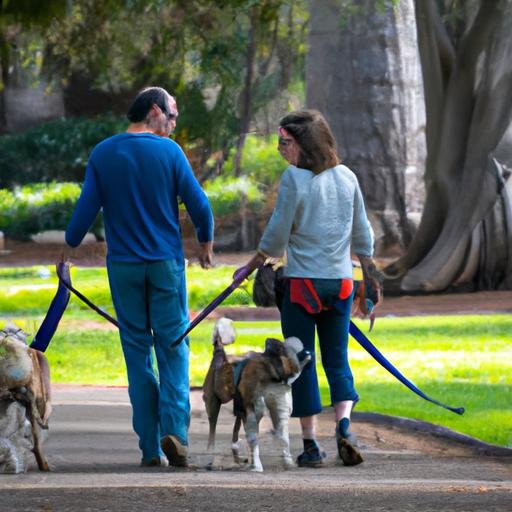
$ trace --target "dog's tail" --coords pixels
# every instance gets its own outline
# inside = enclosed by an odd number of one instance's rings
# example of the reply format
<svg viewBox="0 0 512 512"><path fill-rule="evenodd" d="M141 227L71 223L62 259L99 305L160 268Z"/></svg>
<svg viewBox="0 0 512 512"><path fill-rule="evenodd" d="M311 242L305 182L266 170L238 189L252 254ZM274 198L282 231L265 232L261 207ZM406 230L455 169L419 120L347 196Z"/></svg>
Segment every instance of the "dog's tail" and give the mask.
<svg viewBox="0 0 512 512"><path fill-rule="evenodd" d="M224 317L218 319L215 325L212 337L212 342L215 347L220 347L231 344L235 341L236 337L236 332L232 320Z"/></svg>

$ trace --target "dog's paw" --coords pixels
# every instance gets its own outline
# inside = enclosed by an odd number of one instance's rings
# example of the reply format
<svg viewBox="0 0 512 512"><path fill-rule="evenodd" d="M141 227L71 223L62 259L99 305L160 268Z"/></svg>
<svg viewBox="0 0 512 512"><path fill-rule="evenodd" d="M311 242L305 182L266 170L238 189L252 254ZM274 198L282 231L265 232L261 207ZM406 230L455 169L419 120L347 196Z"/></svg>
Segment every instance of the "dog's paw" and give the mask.
<svg viewBox="0 0 512 512"><path fill-rule="evenodd" d="M255 464L251 464L248 468L248 470L252 472L256 472L260 473L264 471L263 468L264 467L260 464L256 465Z"/></svg>
<svg viewBox="0 0 512 512"><path fill-rule="evenodd" d="M283 465L285 470L293 469L297 467L297 466L294 460L290 457L287 457L283 459Z"/></svg>

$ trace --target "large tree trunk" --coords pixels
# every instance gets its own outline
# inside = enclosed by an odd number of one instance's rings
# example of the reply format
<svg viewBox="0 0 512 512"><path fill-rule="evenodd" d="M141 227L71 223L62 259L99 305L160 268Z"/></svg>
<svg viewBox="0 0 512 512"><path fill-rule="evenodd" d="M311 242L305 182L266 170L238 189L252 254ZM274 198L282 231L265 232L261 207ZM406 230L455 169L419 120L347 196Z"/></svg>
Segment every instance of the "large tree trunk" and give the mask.
<svg viewBox="0 0 512 512"><path fill-rule="evenodd" d="M309 50L306 63L307 105L323 112L329 121L337 139L341 158L357 175L361 184L372 224L376 233L376 251L379 256L398 256L403 254L411 239L423 208L423 176L425 149L424 127L425 115L414 19L413 0L402 0L396 9L377 10L375 0L365 0L360 2L328 0L311 0Z"/></svg>
<svg viewBox="0 0 512 512"><path fill-rule="evenodd" d="M376 2L343 2L312 0L310 47L307 63L308 104L325 112L334 129L345 161L359 175L377 237L377 254L381 256L395 247L407 246L406 254L386 269L389 278L404 291L439 291L449 289L495 289L512 287L512 177L512 132L510 128L512 108L512 0L475 1L463 7L470 12L460 31L448 31L438 10L440 2L416 0L418 41L424 85L427 151L425 182L427 194L423 214L417 231L410 241L410 211L406 186L411 168L422 168L417 134L421 129L421 112L417 103L424 97L418 91L414 65L417 61L414 37L406 31L415 24L411 1L401 1L395 11L371 11ZM340 5L351 5L352 18L340 10Z"/></svg>
<svg viewBox="0 0 512 512"><path fill-rule="evenodd" d="M457 47L453 46L434 2L416 1L418 38L423 69L427 115L427 139L428 155L426 171L427 197L421 224L405 256L387 269L389 274L401 279L401 289L408 291L439 291L455 286L477 289L511 288L512 244L511 185L509 180L512 154L508 130L512 116L512 1L497 0L492 2L481 1L473 22L463 35Z"/></svg>

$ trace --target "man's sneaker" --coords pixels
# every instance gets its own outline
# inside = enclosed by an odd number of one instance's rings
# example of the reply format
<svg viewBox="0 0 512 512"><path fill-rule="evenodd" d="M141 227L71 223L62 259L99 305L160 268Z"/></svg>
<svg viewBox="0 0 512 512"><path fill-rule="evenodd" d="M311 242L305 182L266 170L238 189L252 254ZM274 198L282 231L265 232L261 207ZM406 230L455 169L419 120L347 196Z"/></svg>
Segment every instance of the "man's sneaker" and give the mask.
<svg viewBox="0 0 512 512"><path fill-rule="evenodd" d="M169 463L166 457L160 456L162 457L154 457L150 459L142 459L140 463L141 467L165 467L169 466Z"/></svg>
<svg viewBox="0 0 512 512"><path fill-rule="evenodd" d="M168 435L161 438L161 447L167 458L171 466L182 467L188 467L188 450L187 446L182 444L174 435Z"/></svg>
<svg viewBox="0 0 512 512"><path fill-rule="evenodd" d="M363 462L363 458L357 447L357 439L355 435L349 432L342 433L340 425L336 429L336 437L338 452L340 458L346 466L352 466L357 465Z"/></svg>
<svg viewBox="0 0 512 512"><path fill-rule="evenodd" d="M314 468L322 466L323 462L326 457L326 453L320 449L320 448L317 444L316 446L312 446L307 449L305 449L303 453L299 455L297 459L297 463L299 467L309 467Z"/></svg>

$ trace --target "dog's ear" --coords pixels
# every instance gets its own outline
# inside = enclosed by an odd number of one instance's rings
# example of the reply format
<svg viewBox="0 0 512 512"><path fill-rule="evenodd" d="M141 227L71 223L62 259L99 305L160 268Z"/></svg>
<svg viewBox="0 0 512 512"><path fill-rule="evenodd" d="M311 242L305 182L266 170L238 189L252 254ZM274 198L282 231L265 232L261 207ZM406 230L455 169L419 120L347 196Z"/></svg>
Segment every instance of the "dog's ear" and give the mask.
<svg viewBox="0 0 512 512"><path fill-rule="evenodd" d="M284 342L284 346L288 354L292 353L297 354L301 352L304 348L303 344L299 338L295 337L287 337Z"/></svg>
<svg viewBox="0 0 512 512"><path fill-rule="evenodd" d="M281 356L285 355L285 348L283 342L277 339L271 338L267 338L265 342L265 349L264 354L269 355Z"/></svg>

